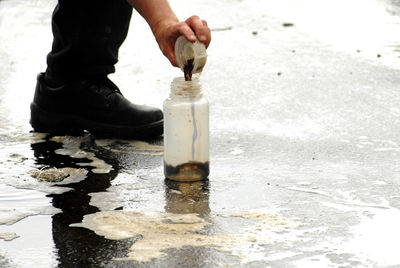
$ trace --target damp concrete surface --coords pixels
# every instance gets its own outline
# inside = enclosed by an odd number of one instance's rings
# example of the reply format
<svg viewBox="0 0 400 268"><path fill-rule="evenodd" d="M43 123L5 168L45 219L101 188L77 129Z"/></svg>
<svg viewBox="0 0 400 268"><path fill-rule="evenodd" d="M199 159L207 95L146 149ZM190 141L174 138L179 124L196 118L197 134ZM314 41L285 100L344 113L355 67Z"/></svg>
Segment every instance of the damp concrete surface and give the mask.
<svg viewBox="0 0 400 268"><path fill-rule="evenodd" d="M103 139L87 134L79 137L59 136L31 132L29 113L37 73L46 69L46 55L51 47L50 17L56 1L32 0L1 0L0 8L0 267L353 267L400 267L398 243L400 239L400 35L400 1L378 0L327 1L307 0L243 0L193 1L171 0L170 4L181 19L197 14L208 20L213 39L208 51L208 61L200 80L210 104L210 176L205 182L179 183L165 180L163 174L163 138L146 141ZM171 80L183 74L162 56L146 23L135 12L127 40L121 49L117 72L110 76L127 98L135 102L161 107L169 93Z"/></svg>

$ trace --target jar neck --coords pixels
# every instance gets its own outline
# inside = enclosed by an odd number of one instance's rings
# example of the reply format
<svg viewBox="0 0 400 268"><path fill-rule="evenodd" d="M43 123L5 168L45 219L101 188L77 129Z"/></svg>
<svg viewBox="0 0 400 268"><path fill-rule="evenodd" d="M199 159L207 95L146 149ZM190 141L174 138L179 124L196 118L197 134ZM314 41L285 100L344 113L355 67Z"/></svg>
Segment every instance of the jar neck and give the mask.
<svg viewBox="0 0 400 268"><path fill-rule="evenodd" d="M171 88L170 97L171 99L184 98L191 99L198 98L202 97L202 93L200 81L199 81L198 77L193 77L191 81L187 81L182 77L176 77L178 78L174 78L171 84Z"/></svg>

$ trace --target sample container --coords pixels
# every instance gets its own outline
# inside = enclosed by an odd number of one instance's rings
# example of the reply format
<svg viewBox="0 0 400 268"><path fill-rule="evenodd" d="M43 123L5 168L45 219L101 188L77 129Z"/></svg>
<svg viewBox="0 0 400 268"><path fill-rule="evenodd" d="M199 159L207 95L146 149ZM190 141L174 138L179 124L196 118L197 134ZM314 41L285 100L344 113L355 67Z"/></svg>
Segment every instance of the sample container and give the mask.
<svg viewBox="0 0 400 268"><path fill-rule="evenodd" d="M203 95L200 82L197 76L190 81L186 81L183 77L174 78L171 84L171 91L169 97L164 102L163 108L164 110L164 174L166 178L176 181L197 181L207 178L209 174L209 104L207 100Z"/></svg>

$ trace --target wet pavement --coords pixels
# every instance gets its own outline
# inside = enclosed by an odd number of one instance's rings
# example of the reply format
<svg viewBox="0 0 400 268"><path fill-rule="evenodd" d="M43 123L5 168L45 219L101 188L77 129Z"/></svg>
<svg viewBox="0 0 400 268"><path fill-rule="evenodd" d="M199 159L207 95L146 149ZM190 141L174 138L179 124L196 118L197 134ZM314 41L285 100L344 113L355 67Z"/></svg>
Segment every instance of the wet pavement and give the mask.
<svg viewBox="0 0 400 268"><path fill-rule="evenodd" d="M400 123L400 1L381 0L328 1L323 5L316 0L244 1L169 1L181 19L196 13L207 19L213 32L213 40L208 52L208 62L200 79L210 104L211 174L208 180L194 183L175 183L163 178L162 139L147 141L100 139L87 134L81 137L50 136L44 133L32 133L29 124L29 105L33 95L36 74L45 69L45 57L51 46L50 17L55 1L1 0L0 5L0 245L0 267L389 267L400 267L397 243L400 239L400 138L398 134ZM182 74L163 58L145 22L135 13L127 41L121 49L117 72L110 77L132 101L161 107L173 78Z"/></svg>

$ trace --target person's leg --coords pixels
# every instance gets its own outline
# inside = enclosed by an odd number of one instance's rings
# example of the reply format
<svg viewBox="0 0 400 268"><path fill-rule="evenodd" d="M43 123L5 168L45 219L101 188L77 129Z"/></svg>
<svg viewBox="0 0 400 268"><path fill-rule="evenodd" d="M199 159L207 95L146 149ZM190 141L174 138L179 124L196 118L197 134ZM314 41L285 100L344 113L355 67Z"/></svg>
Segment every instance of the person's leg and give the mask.
<svg viewBox="0 0 400 268"><path fill-rule="evenodd" d="M47 58L48 67L46 71L46 76L54 80L64 82L81 77L85 77L95 75L106 75L115 71L114 65L118 62L118 51L127 34L132 12L132 7L124 0L59 0L58 4L53 13L52 24L52 28L54 37L52 49Z"/></svg>
<svg viewBox="0 0 400 268"><path fill-rule="evenodd" d="M161 110L147 106L133 104L123 96L117 86L108 79L107 75L115 71L114 66L118 59L118 50L127 35L132 9L125 0L60 0L54 12L52 21L54 38L52 51L48 54L48 67L46 72L38 75L34 99L31 105L31 116L30 123L36 131L64 134L79 133L85 129L98 136L133 138L149 138L161 135L163 131L163 115Z"/></svg>

